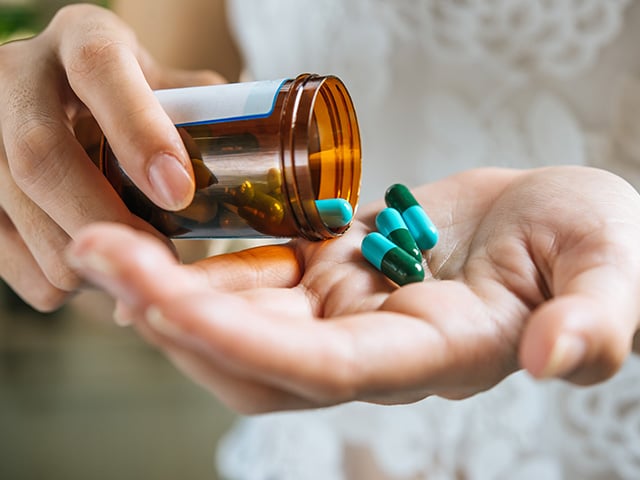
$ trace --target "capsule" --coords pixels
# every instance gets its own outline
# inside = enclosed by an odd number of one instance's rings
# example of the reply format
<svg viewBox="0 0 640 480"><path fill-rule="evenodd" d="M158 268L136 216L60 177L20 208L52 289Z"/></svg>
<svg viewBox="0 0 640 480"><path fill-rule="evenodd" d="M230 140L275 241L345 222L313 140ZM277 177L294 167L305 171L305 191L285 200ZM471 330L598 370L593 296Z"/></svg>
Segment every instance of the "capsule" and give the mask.
<svg viewBox="0 0 640 480"><path fill-rule="evenodd" d="M396 245L390 240L378 232L370 232L362 241L361 249L364 257L375 267L391 280L401 286L410 283L420 282L424 280L425 276L424 270L421 263L416 261L416 259Z"/></svg>
<svg viewBox="0 0 640 480"><path fill-rule="evenodd" d="M330 228L341 228L346 226L352 221L353 215L353 210L351 205L347 200L340 198L329 198L315 201L318 212L326 226Z"/></svg>
<svg viewBox="0 0 640 480"><path fill-rule="evenodd" d="M255 195L255 189L253 185L249 180L245 180L243 183L236 187L224 189L227 195L230 203L236 206L241 206L249 204L253 199Z"/></svg>
<svg viewBox="0 0 640 480"><path fill-rule="evenodd" d="M385 201L388 207L394 208L400 212L405 223L408 229L415 240L418 247L422 250L427 250L433 248L436 244L438 240L438 232L434 224L412 194L407 187L401 184L394 184L388 188L385 194Z"/></svg>
<svg viewBox="0 0 640 480"><path fill-rule="evenodd" d="M258 224L272 224L276 225L282 223L284 215L284 208L281 202L277 199L269 195L258 190L253 190L249 201L243 204L238 207L238 214L250 223L255 222Z"/></svg>
<svg viewBox="0 0 640 480"><path fill-rule="evenodd" d="M267 186L270 194L271 193L281 194L282 190L282 174L279 169L274 167L269 169L267 173Z"/></svg>
<svg viewBox="0 0 640 480"><path fill-rule="evenodd" d="M395 208L384 208L376 217L376 226L379 232L398 246L411 255L419 262L422 262L423 257L413 237L409 231L400 213Z"/></svg>

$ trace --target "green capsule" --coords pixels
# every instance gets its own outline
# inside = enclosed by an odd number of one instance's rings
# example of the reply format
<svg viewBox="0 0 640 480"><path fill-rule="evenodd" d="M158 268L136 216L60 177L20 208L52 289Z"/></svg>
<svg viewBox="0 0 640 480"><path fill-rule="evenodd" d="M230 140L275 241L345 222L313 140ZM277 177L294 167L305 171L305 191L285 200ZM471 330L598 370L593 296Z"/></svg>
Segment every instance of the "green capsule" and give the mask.
<svg viewBox="0 0 640 480"><path fill-rule="evenodd" d="M395 208L384 208L376 217L376 226L379 232L412 256L418 261L422 262L423 257L413 237L409 231L400 213Z"/></svg>
<svg viewBox="0 0 640 480"><path fill-rule="evenodd" d="M350 224L353 218L353 209L351 205L347 200L340 198L330 198L326 199L316 200L315 202L318 213L326 226L330 228L342 228Z"/></svg>
<svg viewBox="0 0 640 480"><path fill-rule="evenodd" d="M385 201L388 207L394 208L400 212L405 223L416 243L421 250L427 250L433 248L436 244L438 240L438 232L434 224L406 186L399 184L395 184L389 187L385 195Z"/></svg>
<svg viewBox="0 0 640 480"><path fill-rule="evenodd" d="M373 265L391 280L401 286L411 283L420 282L424 280L425 274L422 264L409 254L393 243L379 232L371 232L362 240L361 249L364 257Z"/></svg>

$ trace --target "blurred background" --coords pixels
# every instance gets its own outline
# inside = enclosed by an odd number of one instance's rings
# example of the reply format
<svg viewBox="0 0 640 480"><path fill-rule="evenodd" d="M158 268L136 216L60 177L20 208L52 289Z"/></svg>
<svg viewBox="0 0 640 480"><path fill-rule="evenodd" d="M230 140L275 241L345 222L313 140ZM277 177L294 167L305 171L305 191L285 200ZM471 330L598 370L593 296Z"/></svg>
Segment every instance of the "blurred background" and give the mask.
<svg viewBox="0 0 640 480"><path fill-rule="evenodd" d="M111 320L112 302L99 292L85 292L54 314L40 314L24 304L5 285L0 283L0 480L56 479L215 479L214 454L218 438L232 423L234 415L211 396L181 376L173 366L155 350L141 342L132 330L116 327ZM56 10L67 2L59 0L0 0L0 42L32 35L45 26ZM94 1L100 5L109 6L107 1Z"/></svg>

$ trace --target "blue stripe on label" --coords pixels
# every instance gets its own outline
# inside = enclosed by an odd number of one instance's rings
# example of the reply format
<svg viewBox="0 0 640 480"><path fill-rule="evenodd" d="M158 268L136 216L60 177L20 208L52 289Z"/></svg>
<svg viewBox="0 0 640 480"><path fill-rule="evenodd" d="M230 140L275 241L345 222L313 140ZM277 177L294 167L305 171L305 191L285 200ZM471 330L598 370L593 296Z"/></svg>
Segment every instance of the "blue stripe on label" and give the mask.
<svg viewBox="0 0 640 480"><path fill-rule="evenodd" d="M240 116L227 117L218 119L204 120L201 121L176 124L176 127L183 127L201 125L206 125L215 124L234 121L239 121L255 119L266 118L270 116L273 112L273 109L267 113L263 114L248 115Z"/></svg>
<svg viewBox="0 0 640 480"><path fill-rule="evenodd" d="M274 110L277 98L277 94L282 87L286 79L269 82L276 85L275 90L273 87L265 88L256 88L252 89L246 101L244 113L251 116L251 112L260 111L264 109L265 97L265 89L267 95L272 97L270 108L263 114L267 116L271 114Z"/></svg>
<svg viewBox="0 0 640 480"><path fill-rule="evenodd" d="M163 107L176 126L180 127L257 119L270 117L274 111L279 91L288 79L278 79L278 80L230 84L215 85L178 89L160 90L155 92Z"/></svg>

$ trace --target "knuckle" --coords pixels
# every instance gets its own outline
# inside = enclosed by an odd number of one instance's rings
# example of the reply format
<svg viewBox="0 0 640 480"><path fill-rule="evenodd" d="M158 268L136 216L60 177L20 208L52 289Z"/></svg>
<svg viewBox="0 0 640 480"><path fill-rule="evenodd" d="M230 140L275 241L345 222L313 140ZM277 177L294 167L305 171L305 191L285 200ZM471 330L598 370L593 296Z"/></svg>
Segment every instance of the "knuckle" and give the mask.
<svg viewBox="0 0 640 480"><path fill-rule="evenodd" d="M19 129L20 135L15 136L12 145L8 146L7 151L9 165L12 177L16 183L23 191L27 191L36 186L45 178L49 178L51 168L47 167L55 155L59 149L62 138L57 133L57 129L46 120L35 117L23 121Z"/></svg>
<svg viewBox="0 0 640 480"><path fill-rule="evenodd" d="M70 27L77 28L79 23L80 22L97 21L107 13L107 10L99 6L85 3L81 4L70 4L63 6L57 10L50 23L49 28L57 29L59 28Z"/></svg>
<svg viewBox="0 0 640 480"><path fill-rule="evenodd" d="M74 23L77 19L81 11L85 11L84 5L74 4L63 6L57 10L54 16L51 21L51 25L56 25L59 23L65 25Z"/></svg>
<svg viewBox="0 0 640 480"><path fill-rule="evenodd" d="M115 65L123 63L130 53L129 47L121 41L102 34L89 35L79 47L75 49L70 53L70 57L68 71L69 81L72 86L79 81L95 78L99 78L103 73L112 69Z"/></svg>
<svg viewBox="0 0 640 480"><path fill-rule="evenodd" d="M23 299L36 310L43 313L53 312L61 307L69 296L69 293L61 290L52 285L46 285L39 288L33 289L23 295Z"/></svg>
<svg viewBox="0 0 640 480"><path fill-rule="evenodd" d="M44 272L47 279L55 289L64 292L73 292L77 290L81 283L80 278L59 258L51 258L44 267Z"/></svg>
<svg viewBox="0 0 640 480"><path fill-rule="evenodd" d="M16 41L3 44L0 47L0 75L2 75L3 83L10 81L10 79L14 77L19 68L21 68L21 64L20 60L24 57L22 49L24 43L30 40L25 40L17 43Z"/></svg>

